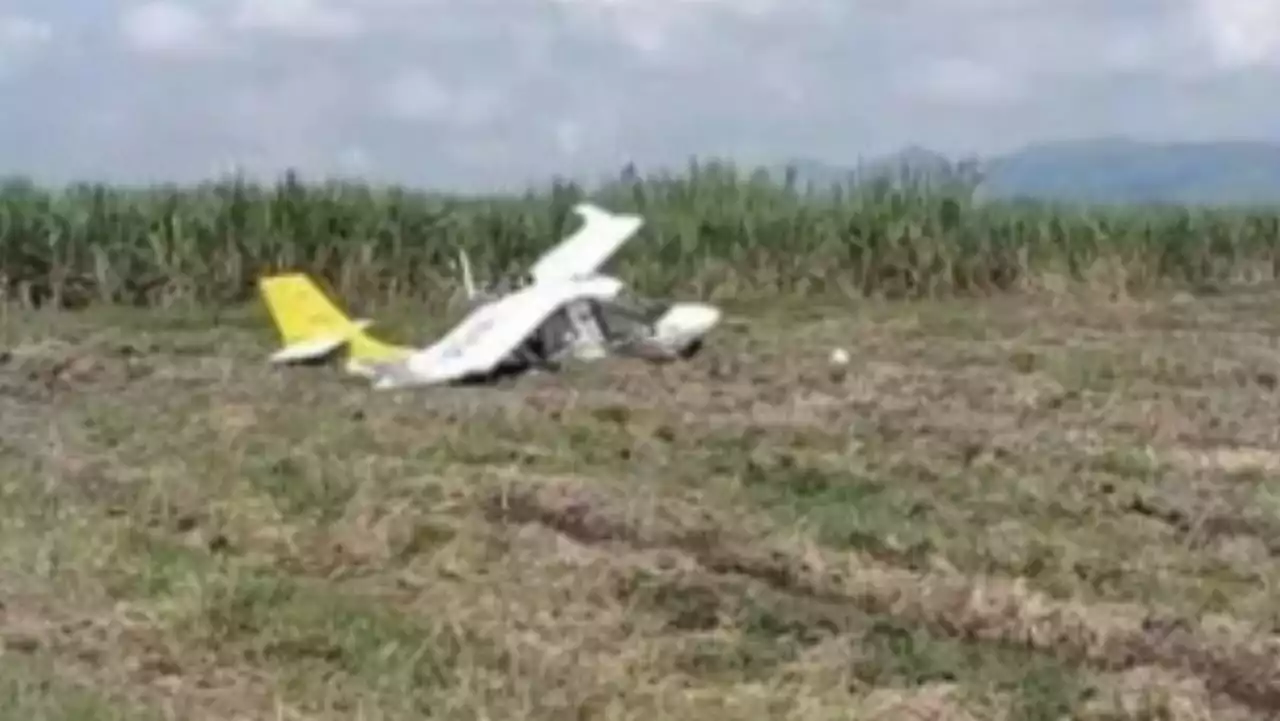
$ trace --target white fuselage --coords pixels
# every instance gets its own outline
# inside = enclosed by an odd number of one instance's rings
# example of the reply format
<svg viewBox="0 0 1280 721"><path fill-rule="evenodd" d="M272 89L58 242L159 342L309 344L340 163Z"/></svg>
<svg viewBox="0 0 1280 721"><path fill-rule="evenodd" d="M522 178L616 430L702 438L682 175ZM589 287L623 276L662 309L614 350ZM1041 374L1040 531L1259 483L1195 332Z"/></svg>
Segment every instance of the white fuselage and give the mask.
<svg viewBox="0 0 1280 721"><path fill-rule="evenodd" d="M657 318L647 319L634 310L626 307L616 296L574 300L555 315L554 322L565 326L562 352L579 359L592 360L606 357L612 353L637 354L648 357L673 358L684 355L695 346L719 323L722 313L717 307L701 303L681 302L669 304Z"/></svg>

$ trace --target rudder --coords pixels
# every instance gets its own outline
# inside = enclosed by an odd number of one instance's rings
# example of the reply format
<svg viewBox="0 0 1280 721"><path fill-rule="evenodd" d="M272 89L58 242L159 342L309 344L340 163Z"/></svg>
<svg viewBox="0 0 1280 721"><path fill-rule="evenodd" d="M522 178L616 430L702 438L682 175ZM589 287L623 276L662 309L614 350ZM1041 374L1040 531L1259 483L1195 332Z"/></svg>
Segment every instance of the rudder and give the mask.
<svg viewBox="0 0 1280 721"><path fill-rule="evenodd" d="M311 279L302 273L288 273L262 278L259 282L259 290L283 342L287 346L319 337L337 334L345 336L358 331L359 327L331 301Z"/></svg>

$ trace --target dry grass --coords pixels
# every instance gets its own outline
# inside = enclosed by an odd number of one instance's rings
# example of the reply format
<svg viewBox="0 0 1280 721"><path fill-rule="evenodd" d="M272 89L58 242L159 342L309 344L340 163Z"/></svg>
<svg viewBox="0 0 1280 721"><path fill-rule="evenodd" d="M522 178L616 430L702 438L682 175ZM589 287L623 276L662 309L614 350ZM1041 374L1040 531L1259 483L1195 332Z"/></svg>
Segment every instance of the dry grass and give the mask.
<svg viewBox="0 0 1280 721"><path fill-rule="evenodd" d="M261 360L275 340L258 310L211 319L150 312L7 316L0 381L0 621L6 669L0 715L41 719L853 719L1258 718L1280 713L1280 496L1273 486L1280 459L1276 290L1197 298L1092 302L1067 297L743 311L692 364L660 367L619 360L488 387L377 395L332 369L269 369ZM824 360L834 344L852 352L847 372L832 372Z"/></svg>

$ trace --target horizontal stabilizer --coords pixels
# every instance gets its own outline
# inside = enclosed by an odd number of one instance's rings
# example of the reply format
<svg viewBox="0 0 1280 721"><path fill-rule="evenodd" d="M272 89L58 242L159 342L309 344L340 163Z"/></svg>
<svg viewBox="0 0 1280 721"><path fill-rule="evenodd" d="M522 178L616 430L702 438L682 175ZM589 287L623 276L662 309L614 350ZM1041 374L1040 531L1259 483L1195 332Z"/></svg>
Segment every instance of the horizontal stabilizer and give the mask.
<svg viewBox="0 0 1280 721"><path fill-rule="evenodd" d="M330 336L305 340L287 346L275 352L268 358L271 363L289 363L318 360L326 357L333 353L347 343L347 338L342 336Z"/></svg>

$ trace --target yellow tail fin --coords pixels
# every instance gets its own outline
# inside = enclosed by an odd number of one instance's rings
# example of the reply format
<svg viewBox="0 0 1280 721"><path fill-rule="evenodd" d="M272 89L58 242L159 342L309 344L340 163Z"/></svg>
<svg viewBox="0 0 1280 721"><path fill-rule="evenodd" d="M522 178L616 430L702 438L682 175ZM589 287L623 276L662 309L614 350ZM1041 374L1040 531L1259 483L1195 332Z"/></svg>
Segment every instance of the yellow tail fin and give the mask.
<svg viewBox="0 0 1280 721"><path fill-rule="evenodd" d="M283 343L287 346L328 337L339 337L347 340L349 357L353 360L377 361L394 359L408 353L408 349L384 343L371 337L363 330L363 326L353 321L336 306L309 277L300 273L289 273L262 278L259 282L259 289Z"/></svg>
<svg viewBox="0 0 1280 721"><path fill-rule="evenodd" d="M340 334L344 336L359 328L305 275L298 273L291 273L264 278L259 281L260 292L285 345L290 345L323 335Z"/></svg>

